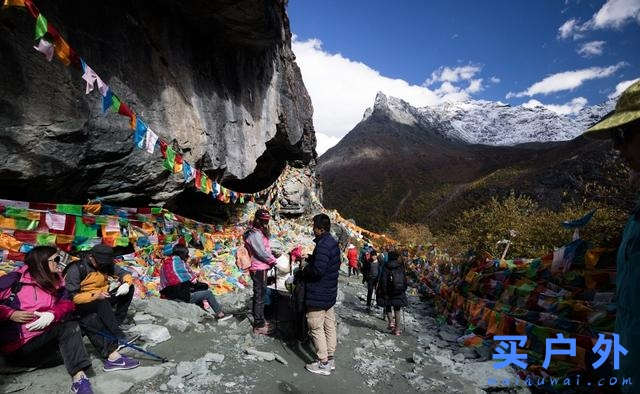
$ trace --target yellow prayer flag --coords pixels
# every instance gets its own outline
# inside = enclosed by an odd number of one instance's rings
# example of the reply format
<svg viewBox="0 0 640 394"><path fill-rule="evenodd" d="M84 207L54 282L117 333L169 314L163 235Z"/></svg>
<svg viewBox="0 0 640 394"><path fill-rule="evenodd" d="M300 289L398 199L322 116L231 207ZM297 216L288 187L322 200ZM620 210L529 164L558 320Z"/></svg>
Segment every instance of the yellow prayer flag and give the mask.
<svg viewBox="0 0 640 394"><path fill-rule="evenodd" d="M83 206L84 210L85 213L89 213L91 214L98 215L99 214L101 209L101 204L99 203L95 203L97 204L86 204Z"/></svg>
<svg viewBox="0 0 640 394"><path fill-rule="evenodd" d="M3 7L8 7L12 6L19 7L25 7L25 1L23 0L4 0L3 5Z"/></svg>
<svg viewBox="0 0 640 394"><path fill-rule="evenodd" d="M0 228L5 229L16 229L16 223L15 218L8 218L1 216L0 217Z"/></svg>
<svg viewBox="0 0 640 394"><path fill-rule="evenodd" d="M54 46L55 54L64 65L69 66L71 62L70 56L71 54L71 48L61 36L59 36L55 39Z"/></svg>

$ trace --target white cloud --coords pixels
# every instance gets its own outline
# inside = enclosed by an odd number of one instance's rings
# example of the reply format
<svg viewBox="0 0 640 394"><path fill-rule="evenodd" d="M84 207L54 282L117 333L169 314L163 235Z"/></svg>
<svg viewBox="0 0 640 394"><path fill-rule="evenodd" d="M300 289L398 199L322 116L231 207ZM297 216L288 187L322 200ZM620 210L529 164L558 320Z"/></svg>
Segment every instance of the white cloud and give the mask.
<svg viewBox="0 0 640 394"><path fill-rule="evenodd" d="M567 90L572 90L582 85L585 81L603 78L613 75L619 69L627 65L624 61L617 64L606 67L593 67L579 70L567 71L550 75L540 81L535 83L525 90L517 93L509 92L506 97L508 99L514 97L532 96L538 94L542 94L546 95L552 93Z"/></svg>
<svg viewBox="0 0 640 394"><path fill-rule="evenodd" d="M586 98L582 97L577 97L566 103L558 105L554 104L544 104L539 101L534 99L530 99L529 101L522 104L522 107L531 109L537 107L543 107L547 109L560 115L565 115L574 114L580 111L588 102Z"/></svg>
<svg viewBox="0 0 640 394"><path fill-rule="evenodd" d="M349 59L338 53L334 54L324 51L321 40L311 39L299 42L294 35L292 46L306 87L311 97L314 109L313 121L317 133L329 137L342 137L360 121L365 110L372 105L377 92L381 91L388 95L401 98L414 106L434 105L443 101L455 101L468 99L470 91L481 88L482 82L469 82L469 87L465 89L454 86L450 81L444 81L438 89L432 89L427 86L412 85L404 80L387 77L363 63ZM447 79L463 78L469 80L468 75L474 76L478 71L456 71L447 67L450 71L436 73L439 77ZM319 136L318 153L320 151L321 140L325 137ZM444 71L445 67L438 69Z"/></svg>
<svg viewBox="0 0 640 394"><path fill-rule="evenodd" d="M619 96L625 90L634 83L638 81L640 81L640 78L636 78L631 80L623 81L617 84L615 90L610 94L609 94L608 98L615 98Z"/></svg>
<svg viewBox="0 0 640 394"><path fill-rule="evenodd" d="M640 0L607 0L607 2L593 15L591 19L584 23L580 23L578 19L573 18L568 20L558 28L558 39L566 39L573 36L574 41L584 37L584 32L597 29L614 28L618 29L629 22L635 21L640 25Z"/></svg>
<svg viewBox="0 0 640 394"><path fill-rule="evenodd" d="M501 82L501 79L495 76L492 76L490 79L491 82L496 84Z"/></svg>
<svg viewBox="0 0 640 394"><path fill-rule="evenodd" d="M319 157L323 154L329 149L337 144L341 139L341 137L331 136L325 134L320 132L316 132L316 141L317 139L316 151Z"/></svg>
<svg viewBox="0 0 640 394"><path fill-rule="evenodd" d="M608 0L592 18L587 24L589 28L599 29L606 28L619 28L626 23L635 20L640 24L640 0Z"/></svg>
<svg viewBox="0 0 640 394"><path fill-rule="evenodd" d="M605 41L590 41L592 42L587 42L581 45L581 46L577 51L577 53L584 57L588 57L597 56L602 54Z"/></svg>
<svg viewBox="0 0 640 394"><path fill-rule="evenodd" d="M430 78L425 81L425 85L428 86L432 85L437 82L457 82L466 80L470 80L481 70L481 66L476 66L469 64L469 65L458 67L453 68L447 67L442 66L432 73Z"/></svg>
<svg viewBox="0 0 640 394"><path fill-rule="evenodd" d="M574 41L583 37L584 36L578 32L583 31L582 25L580 25L579 20L573 18L568 20L562 25L558 29L558 39L566 39L573 36Z"/></svg>
<svg viewBox="0 0 640 394"><path fill-rule="evenodd" d="M465 91L469 93L476 93L482 90L483 90L482 81L484 80L481 78L479 79L474 79L470 81L469 85Z"/></svg>

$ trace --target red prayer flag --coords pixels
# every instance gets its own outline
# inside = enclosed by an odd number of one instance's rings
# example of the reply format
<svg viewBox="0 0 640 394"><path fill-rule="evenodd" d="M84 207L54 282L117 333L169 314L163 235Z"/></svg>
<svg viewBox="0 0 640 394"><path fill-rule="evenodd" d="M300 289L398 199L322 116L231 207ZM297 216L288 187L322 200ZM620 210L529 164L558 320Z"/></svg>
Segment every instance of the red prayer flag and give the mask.
<svg viewBox="0 0 640 394"><path fill-rule="evenodd" d="M159 140L160 150L163 158L166 158L167 154L167 143L163 140Z"/></svg>
<svg viewBox="0 0 640 394"><path fill-rule="evenodd" d="M33 4L31 0L25 0L25 2L24 2L26 7L29 11L33 18L37 18L40 13L37 7Z"/></svg>
<svg viewBox="0 0 640 394"><path fill-rule="evenodd" d="M121 102L121 104L119 108L118 114L129 117L132 117L134 114L126 104L127 103Z"/></svg>
<svg viewBox="0 0 640 394"><path fill-rule="evenodd" d="M196 188L200 189L201 187L201 178L202 174L200 170L196 169L195 172L195 184Z"/></svg>

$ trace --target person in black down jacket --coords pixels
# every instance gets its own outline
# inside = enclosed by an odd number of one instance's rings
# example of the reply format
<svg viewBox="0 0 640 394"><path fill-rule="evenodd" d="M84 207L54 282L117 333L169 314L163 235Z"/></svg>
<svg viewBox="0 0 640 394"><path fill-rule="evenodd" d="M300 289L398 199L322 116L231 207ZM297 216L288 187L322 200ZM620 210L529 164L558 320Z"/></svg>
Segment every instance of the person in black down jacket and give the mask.
<svg viewBox="0 0 640 394"><path fill-rule="evenodd" d="M380 274L376 293L378 306L383 307L387 317L389 330L395 335L401 335L401 308L406 307L408 303L406 293L407 283L404 264L397 251L388 251L388 261L384 264Z"/></svg>
<svg viewBox="0 0 640 394"><path fill-rule="evenodd" d="M305 284L305 302L307 309L306 316L310 335L317 351L317 361L306 365L306 369L314 374L329 375L331 371L335 369L334 355L337 343L336 332L336 322L334 308L337 296L339 268L341 263L340 256L340 250L337 242L330 233L330 218L324 214L318 214L313 219L313 228L316 246L307 264L302 272Z"/></svg>

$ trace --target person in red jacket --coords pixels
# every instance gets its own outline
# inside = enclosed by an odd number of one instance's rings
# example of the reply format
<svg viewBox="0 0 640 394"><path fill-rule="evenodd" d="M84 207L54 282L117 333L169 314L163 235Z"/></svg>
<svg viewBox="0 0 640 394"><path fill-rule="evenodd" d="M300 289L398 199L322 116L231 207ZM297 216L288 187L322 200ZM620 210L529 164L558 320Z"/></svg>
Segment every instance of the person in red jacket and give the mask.
<svg viewBox="0 0 640 394"><path fill-rule="evenodd" d="M352 274L352 271L355 276L358 276L358 253L357 249L353 244L349 244L347 249L348 269L348 274L349 278Z"/></svg>
<svg viewBox="0 0 640 394"><path fill-rule="evenodd" d="M47 246L38 246L28 252L25 258L25 265L10 273L0 277L0 352L5 355L11 365L29 367L47 367L63 363L72 378L72 393L92 393L91 385L84 371L92 365L83 343L78 321L66 319L74 309L74 304L64 286L64 281L59 272L58 265L60 258L55 248Z"/></svg>

